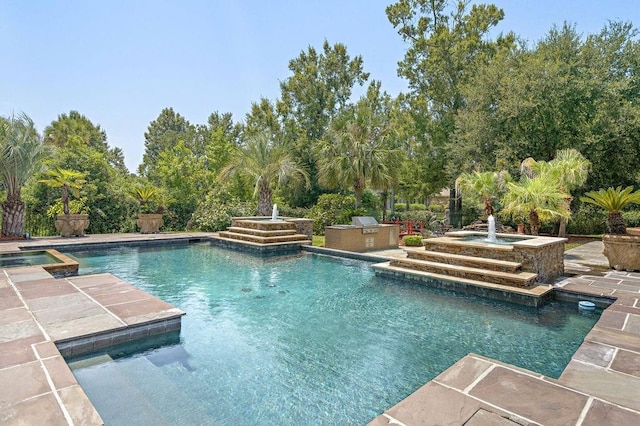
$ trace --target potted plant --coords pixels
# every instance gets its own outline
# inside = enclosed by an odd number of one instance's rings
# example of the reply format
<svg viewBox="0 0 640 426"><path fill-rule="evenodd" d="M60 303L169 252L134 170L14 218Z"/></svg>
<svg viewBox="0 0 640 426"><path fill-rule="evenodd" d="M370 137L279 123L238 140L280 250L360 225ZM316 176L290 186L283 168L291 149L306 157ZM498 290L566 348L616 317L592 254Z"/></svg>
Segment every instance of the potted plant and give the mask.
<svg viewBox="0 0 640 426"><path fill-rule="evenodd" d="M640 205L640 191L633 192L632 185L624 189L620 186L615 188L602 189L586 193L580 200L584 202L590 203L609 211L606 222L608 233L603 235L604 249L603 253L607 258L611 267L617 270L624 270L629 271L640 270L640 235L631 235L627 233L626 224L621 212L625 207L635 203Z"/></svg>
<svg viewBox="0 0 640 426"><path fill-rule="evenodd" d="M84 204L84 200L80 199L80 190L85 182L85 174L74 170L57 168L57 169L47 171L48 178L38 181L53 188L61 188L61 200L49 209L49 216L57 215L55 226L60 233L62 237L83 236L85 231L89 225L89 221ZM79 199L74 200L70 200L70 192Z"/></svg>
<svg viewBox="0 0 640 426"><path fill-rule="evenodd" d="M132 190L132 194L136 199L140 205L140 212L136 224L140 228L140 232L144 234L153 233L158 233L163 224L163 216L162 214L163 208L160 202L161 196L159 190L153 186L146 184L148 185L137 186Z"/></svg>

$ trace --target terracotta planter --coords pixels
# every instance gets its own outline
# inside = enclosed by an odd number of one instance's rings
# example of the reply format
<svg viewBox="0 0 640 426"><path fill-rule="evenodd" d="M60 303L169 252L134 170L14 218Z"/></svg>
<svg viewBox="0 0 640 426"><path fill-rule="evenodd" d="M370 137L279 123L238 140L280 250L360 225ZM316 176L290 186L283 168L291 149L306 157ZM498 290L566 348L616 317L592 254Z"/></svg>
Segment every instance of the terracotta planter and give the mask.
<svg viewBox="0 0 640 426"><path fill-rule="evenodd" d="M525 224L521 222L517 224L517 233L520 234L525 234Z"/></svg>
<svg viewBox="0 0 640 426"><path fill-rule="evenodd" d="M158 233L160 228L163 224L163 218L162 214L139 214L136 224L140 229L140 233L145 234L154 233Z"/></svg>
<svg viewBox="0 0 640 426"><path fill-rule="evenodd" d="M628 234L605 234L603 237L604 249L603 253L608 259L610 267L617 270L634 271L640 271L640 235Z"/></svg>
<svg viewBox="0 0 640 426"><path fill-rule="evenodd" d="M62 215L58 215L55 223L55 227L60 233L61 237L84 236L84 232L89 226L88 214L64 214Z"/></svg>

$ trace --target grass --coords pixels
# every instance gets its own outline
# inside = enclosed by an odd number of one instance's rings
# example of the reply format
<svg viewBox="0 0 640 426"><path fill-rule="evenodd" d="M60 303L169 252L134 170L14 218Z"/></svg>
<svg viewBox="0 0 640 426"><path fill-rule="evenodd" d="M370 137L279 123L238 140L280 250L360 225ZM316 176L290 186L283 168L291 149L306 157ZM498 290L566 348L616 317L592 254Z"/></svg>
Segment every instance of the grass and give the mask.
<svg viewBox="0 0 640 426"><path fill-rule="evenodd" d="M312 240L313 241L312 244L313 246L324 247L325 243L325 236L315 235L313 235Z"/></svg>

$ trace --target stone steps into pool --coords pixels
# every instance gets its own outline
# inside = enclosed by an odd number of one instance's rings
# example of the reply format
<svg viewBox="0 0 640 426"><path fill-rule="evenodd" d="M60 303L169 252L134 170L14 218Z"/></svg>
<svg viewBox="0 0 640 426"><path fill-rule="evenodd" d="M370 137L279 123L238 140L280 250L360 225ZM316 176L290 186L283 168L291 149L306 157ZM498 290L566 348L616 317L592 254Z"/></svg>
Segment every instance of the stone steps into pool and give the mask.
<svg viewBox="0 0 640 426"><path fill-rule="evenodd" d="M470 244L464 241L460 241L450 238L434 238L422 240L426 251L430 251L482 258L486 256L487 250L487 244ZM507 245L502 246L494 244L491 248L491 259L516 262L521 262L520 256L514 251L513 246Z"/></svg>
<svg viewBox="0 0 640 426"><path fill-rule="evenodd" d="M253 252L260 254L278 254L299 251L302 245L312 245L311 237L313 220L301 218L280 218L273 220L267 217L250 217L248 218L232 218L231 226L226 231L222 231L212 238L213 243L220 246Z"/></svg>
<svg viewBox="0 0 640 426"><path fill-rule="evenodd" d="M293 229L275 230L265 230L239 227L235 226L227 227L227 232L231 232L243 234L263 236L267 237L271 236L275 236L294 235L297 233L295 227Z"/></svg>
<svg viewBox="0 0 640 426"><path fill-rule="evenodd" d="M219 232L219 236L228 239L245 241L262 244L274 244L281 243L307 241L307 236L300 234L270 236L255 235L243 233L224 231Z"/></svg>
<svg viewBox="0 0 640 426"><path fill-rule="evenodd" d="M518 271L520 272L506 272L478 267L471 267L453 263L446 263L410 258L393 258L389 261L391 266L438 274L443 276L447 276L451 279L463 278L472 280L522 288L528 288L534 285L537 278L537 274L530 272Z"/></svg>
<svg viewBox="0 0 640 426"><path fill-rule="evenodd" d="M296 226L294 222L290 222L283 220L278 220L274 221L266 218L261 220L257 219L241 219L233 220L232 226L245 228L257 230L288 230L292 229L295 230Z"/></svg>
<svg viewBox="0 0 640 426"><path fill-rule="evenodd" d="M377 275L394 279L399 279L417 282L433 287L447 289L510 302L522 305L539 307L544 304L552 295L552 286L543 284L535 284L527 288L488 282L484 279L480 280L452 276L434 272L430 272L393 265L391 261L372 265Z"/></svg>
<svg viewBox="0 0 640 426"><path fill-rule="evenodd" d="M510 261L486 258L482 258L474 256L459 255L451 253L445 253L422 249L412 249L406 248L407 258L429 261L475 268L480 268L497 271L513 273L519 273L522 269L522 263Z"/></svg>

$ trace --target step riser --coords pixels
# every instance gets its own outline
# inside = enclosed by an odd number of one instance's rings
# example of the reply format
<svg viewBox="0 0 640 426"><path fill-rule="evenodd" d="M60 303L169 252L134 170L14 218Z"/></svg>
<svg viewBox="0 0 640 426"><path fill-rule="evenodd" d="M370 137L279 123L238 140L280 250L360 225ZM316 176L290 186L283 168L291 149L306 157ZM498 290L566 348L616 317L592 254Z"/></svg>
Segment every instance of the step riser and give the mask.
<svg viewBox="0 0 640 426"><path fill-rule="evenodd" d="M486 248L482 248L478 247L446 244L436 243L429 243L429 240L425 240L425 250L444 253L483 258L489 257L493 259L514 262L522 262L521 256L516 252L511 249L497 248L488 252Z"/></svg>
<svg viewBox="0 0 640 426"><path fill-rule="evenodd" d="M409 259L392 259L390 262L391 266L445 275L457 278L463 278L467 279L487 282L504 285L524 288L532 286L535 282L536 276L534 275L529 278L521 278L516 276L510 277L505 277L492 274L493 271L471 271L453 268L447 268L445 264L440 266L413 262Z"/></svg>
<svg viewBox="0 0 640 426"><path fill-rule="evenodd" d="M296 229L295 223L291 222L272 222L268 220L261 221L243 220L237 220L233 225L237 227L267 231L288 230Z"/></svg>
<svg viewBox="0 0 640 426"><path fill-rule="evenodd" d="M284 230L269 230L269 231L238 227L229 227L226 231L241 234L253 235L265 237L272 237L285 236L296 235L296 229Z"/></svg>
<svg viewBox="0 0 640 426"><path fill-rule="evenodd" d="M302 234L298 234L285 236L269 237L263 237L255 235L234 233L232 232L222 231L218 233L220 237L236 240L253 242L256 243L269 244L285 242L289 242L304 241L309 240L307 236Z"/></svg>
<svg viewBox="0 0 640 426"><path fill-rule="evenodd" d="M449 257L445 254L427 251L411 251L407 253L408 258L449 264L467 267L479 268L496 271L511 273L516 273L521 271L521 265L502 265L493 263L482 258L474 258L462 259Z"/></svg>

